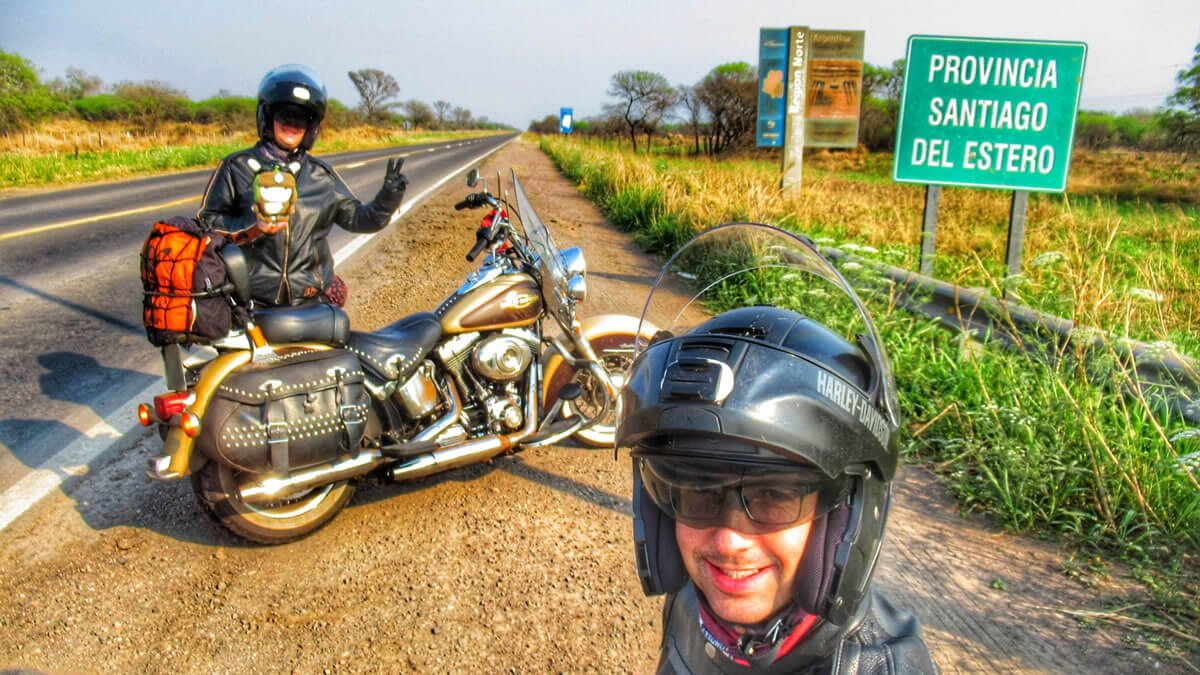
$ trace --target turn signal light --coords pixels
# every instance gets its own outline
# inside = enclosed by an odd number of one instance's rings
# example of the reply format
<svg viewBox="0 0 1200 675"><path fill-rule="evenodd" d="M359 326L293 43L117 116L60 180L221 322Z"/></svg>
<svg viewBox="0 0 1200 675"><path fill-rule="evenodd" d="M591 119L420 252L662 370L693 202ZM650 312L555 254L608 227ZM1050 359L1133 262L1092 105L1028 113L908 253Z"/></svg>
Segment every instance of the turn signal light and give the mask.
<svg viewBox="0 0 1200 675"><path fill-rule="evenodd" d="M187 412L181 414L180 421L180 426L183 431L188 437L193 438L197 437L200 433L201 429L201 424L199 418L193 413Z"/></svg>
<svg viewBox="0 0 1200 675"><path fill-rule="evenodd" d="M144 426L149 426L155 422L152 409L149 405L145 403L138 404L137 413L139 422Z"/></svg>

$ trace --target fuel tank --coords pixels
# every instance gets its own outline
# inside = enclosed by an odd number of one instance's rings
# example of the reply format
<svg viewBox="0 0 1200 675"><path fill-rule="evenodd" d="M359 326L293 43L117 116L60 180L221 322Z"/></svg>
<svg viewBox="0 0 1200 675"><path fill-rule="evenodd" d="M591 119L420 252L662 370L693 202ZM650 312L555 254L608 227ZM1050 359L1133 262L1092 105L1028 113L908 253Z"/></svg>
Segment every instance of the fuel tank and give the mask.
<svg viewBox="0 0 1200 675"><path fill-rule="evenodd" d="M464 291L447 300L439 309L443 331L448 334L452 334L528 326L537 321L543 310L543 304L538 284L531 276L524 274L506 274L486 283Z"/></svg>

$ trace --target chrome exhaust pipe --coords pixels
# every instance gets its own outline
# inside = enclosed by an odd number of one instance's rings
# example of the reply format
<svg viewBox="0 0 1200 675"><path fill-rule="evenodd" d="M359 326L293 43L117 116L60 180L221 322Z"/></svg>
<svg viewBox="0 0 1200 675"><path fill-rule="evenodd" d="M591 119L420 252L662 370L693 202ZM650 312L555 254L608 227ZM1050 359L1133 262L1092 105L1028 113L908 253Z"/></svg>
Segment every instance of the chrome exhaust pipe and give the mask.
<svg viewBox="0 0 1200 675"><path fill-rule="evenodd" d="M284 477L267 476L250 482L241 486L238 491L242 501L251 504L267 504L277 501L291 494L323 485L360 476L388 462L390 460L377 450L372 449L363 451L357 456L326 465L301 470Z"/></svg>
<svg viewBox="0 0 1200 675"><path fill-rule="evenodd" d="M267 476L240 486L238 493L243 502L251 504L270 504L292 494L323 485L360 476L396 460L377 449L368 449L353 457L330 464L297 471L285 477ZM536 397L530 396L527 401L525 426L514 434L489 436L464 442L414 457L389 469L389 476L394 480L404 480L426 476L490 459L511 449L536 430ZM435 423L434 427L415 437L414 440L427 440L450 424L461 410L461 403L452 388L452 411ZM530 383L532 388L536 375L531 368Z"/></svg>
<svg viewBox="0 0 1200 675"><path fill-rule="evenodd" d="M387 472L390 480L399 481L424 477L448 470L491 459L511 448L513 444L506 437L494 435L466 442L430 453L418 456L389 468Z"/></svg>

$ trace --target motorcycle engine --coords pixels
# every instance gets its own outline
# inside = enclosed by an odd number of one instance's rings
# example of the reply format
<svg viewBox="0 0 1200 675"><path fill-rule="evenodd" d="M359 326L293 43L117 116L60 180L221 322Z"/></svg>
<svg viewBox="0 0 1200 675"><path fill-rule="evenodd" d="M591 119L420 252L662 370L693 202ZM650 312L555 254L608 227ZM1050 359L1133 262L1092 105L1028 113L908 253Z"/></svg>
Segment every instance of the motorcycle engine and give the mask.
<svg viewBox="0 0 1200 675"><path fill-rule="evenodd" d="M499 382L511 382L522 376L532 361L533 353L528 343L523 339L509 335L497 335L482 340L475 346L471 356L473 366L476 372L488 379Z"/></svg>

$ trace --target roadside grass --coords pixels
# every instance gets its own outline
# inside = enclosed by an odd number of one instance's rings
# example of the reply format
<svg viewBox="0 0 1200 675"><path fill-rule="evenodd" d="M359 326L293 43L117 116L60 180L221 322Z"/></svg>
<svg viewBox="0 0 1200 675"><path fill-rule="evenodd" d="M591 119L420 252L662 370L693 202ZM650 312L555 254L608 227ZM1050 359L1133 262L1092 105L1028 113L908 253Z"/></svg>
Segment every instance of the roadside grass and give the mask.
<svg viewBox="0 0 1200 675"><path fill-rule="evenodd" d="M1054 359L964 338L898 308L889 293L863 293L887 346L900 390L905 425L900 432L905 456L940 473L966 510L983 510L1009 530L1061 537L1081 550L1101 551L1132 565L1150 594L1150 624L1200 634L1200 430L1151 405L1112 346L1089 346L1097 332L1082 330L1068 351ZM1033 197L1029 207L1023 275L1006 279L1003 258L1009 195L991 191L944 190L939 215L936 277L961 286L978 287L1078 323L1197 356L1200 352L1200 306L1193 290L1200 287L1200 206L1156 201L1135 208L1123 197L1100 194ZM855 156L814 160L800 196L787 200L777 190L778 166L762 161L732 162L629 153L612 145L543 137L541 147L617 225L631 231L642 246L665 257L700 230L726 222L753 221L777 225L868 258L915 270L923 197L920 187L893 184L879 172L891 164ZM741 291L759 301L765 291L755 288ZM870 275L865 269L842 269L847 276ZM805 302L810 314L822 307L823 302ZM871 288L887 288L877 279L864 279ZM1174 639L1172 647L1197 648ZM777 288L766 295L787 296Z"/></svg>
<svg viewBox="0 0 1200 675"><path fill-rule="evenodd" d="M215 166L224 155L253 144L258 139L252 130L227 131L218 125L166 124L151 132L134 133L117 125L86 124L76 121L57 121L33 133L0 137L0 189L57 186L128 178L171 171ZM316 147L318 154L407 145L481 136L490 133L478 131L410 132L372 127L356 127L347 129L324 129Z"/></svg>

